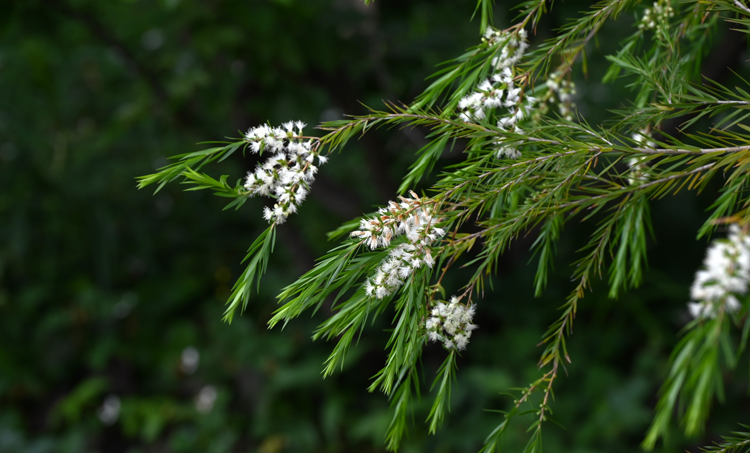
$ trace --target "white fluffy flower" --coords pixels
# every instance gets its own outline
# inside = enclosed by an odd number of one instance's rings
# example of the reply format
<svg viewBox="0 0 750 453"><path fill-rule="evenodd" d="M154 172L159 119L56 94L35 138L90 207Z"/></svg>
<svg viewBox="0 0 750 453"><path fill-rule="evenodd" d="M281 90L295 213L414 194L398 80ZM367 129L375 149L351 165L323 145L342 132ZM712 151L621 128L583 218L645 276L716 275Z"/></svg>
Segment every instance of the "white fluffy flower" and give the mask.
<svg viewBox="0 0 750 453"><path fill-rule="evenodd" d="M639 29L654 29L658 23L663 23L668 26L669 19L674 16L674 11L669 2L669 0L658 0L653 3L652 8L647 8L644 10L644 14L638 26ZM657 39L661 39L660 34L657 34Z"/></svg>
<svg viewBox="0 0 750 453"><path fill-rule="evenodd" d="M387 208L381 208L374 218L360 220L360 229L351 233L353 237L361 238L370 249L391 247L391 241L398 236L402 235L406 237L406 242L402 242L392 247L388 256L381 263L374 277L368 279L365 283L365 291L368 296L381 299L396 292L413 273L423 265L432 268L435 263L430 246L446 233L443 229L435 226L441 220L434 217L434 208L431 202L420 198L412 191L411 198L400 197L401 203L390 201Z"/></svg>
<svg viewBox="0 0 750 453"><path fill-rule="evenodd" d="M630 168L628 175L628 181L630 185L636 184L639 181L645 179L645 172L647 165L645 162L645 158L641 157L636 157L628 159L627 163ZM650 148L656 148L656 143L652 141L650 132L646 129L640 129L639 131L631 135L632 140L637 144L643 147Z"/></svg>
<svg viewBox="0 0 750 453"><path fill-rule="evenodd" d="M729 234L727 239L714 241L708 248L703 264L705 268L696 272L694 281L691 287L691 298L695 301L688 303L688 309L693 318L713 318L721 308L730 313L736 313L742 305L737 296L746 294L750 283L750 238L738 225L734 224L729 227Z"/></svg>
<svg viewBox="0 0 750 453"><path fill-rule="evenodd" d="M464 96L459 102L459 119L465 122L475 122L485 120L491 112L500 107L508 108L500 116L497 123L499 128L505 131L516 132L516 123L525 118L534 107L538 100L530 96L524 96L523 88L515 86L514 75L514 68L520 61L528 48L527 33L522 29L515 33L504 32L488 27L482 40L490 47L494 47L496 56L491 60L495 72L477 86L476 90ZM496 155L499 158L518 158L521 154L514 144L509 144L503 139L496 141L497 148Z"/></svg>
<svg viewBox="0 0 750 453"><path fill-rule="evenodd" d="M425 322L426 333L430 341L436 342L441 341L446 349L456 349L461 350L465 349L473 332L477 327L472 321L475 311L475 305L468 306L461 304L458 299L454 295L448 303L441 301L437 302L430 311L430 315Z"/></svg>
<svg viewBox="0 0 750 453"><path fill-rule="evenodd" d="M318 154L312 140L303 138L301 133L306 123L290 121L277 128L264 125L252 128L245 135L249 150L254 153L270 152L275 153L265 161L257 166L254 172L248 173L244 184L248 196L261 195L275 198L276 202L272 209L265 207L263 217L269 222L283 223L289 215L294 214L308 193L318 168L313 164L314 158L318 158L318 166L327 162L327 157Z"/></svg>
<svg viewBox="0 0 750 453"><path fill-rule="evenodd" d="M543 96L543 100L539 107L540 111L546 113L548 108L547 103L557 103L557 107L559 115L566 120L573 121L573 112L575 108L574 97L576 93L575 83L564 78L564 74L560 72L553 72L549 77L545 84L548 90L547 94Z"/></svg>

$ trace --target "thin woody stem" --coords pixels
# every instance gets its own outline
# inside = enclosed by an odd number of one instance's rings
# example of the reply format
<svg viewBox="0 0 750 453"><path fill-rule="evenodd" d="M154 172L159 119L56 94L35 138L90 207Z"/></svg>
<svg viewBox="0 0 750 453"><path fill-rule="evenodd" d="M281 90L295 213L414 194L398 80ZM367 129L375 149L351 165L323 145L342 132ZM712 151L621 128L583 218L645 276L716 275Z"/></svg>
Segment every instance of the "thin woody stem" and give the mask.
<svg viewBox="0 0 750 453"><path fill-rule="evenodd" d="M694 150L681 148L655 148L633 147L621 147L592 145L582 149L575 149L549 156L553 157L562 154L573 154L581 152L592 152L604 154L619 153L636 153L658 155L698 155L714 153L734 153L750 150L750 145L712 148L699 148ZM481 132L487 132L504 137L500 131L472 123L463 122L435 116L407 113L388 113L375 116L357 117L353 124L366 123L375 119L403 119L424 120L436 123L456 126ZM537 144L544 144L569 148L568 144L555 140L532 137L524 137L514 140L522 144L526 142ZM331 131L323 140L350 127L352 123L336 128L319 128L323 130ZM497 171L515 166L526 164L532 160L526 160L516 164L492 170ZM725 101L717 103L740 103L745 101Z"/></svg>
<svg viewBox="0 0 750 453"><path fill-rule="evenodd" d="M548 382L546 387L544 391L544 397L540 407L539 414L539 421L542 422L545 421L545 414L548 408L548 403L549 397L552 392L552 386L555 379L557 375L558 366L559 362L555 360L552 367L552 370L545 375L545 376L549 375ZM538 429L541 429L541 423L538 425Z"/></svg>

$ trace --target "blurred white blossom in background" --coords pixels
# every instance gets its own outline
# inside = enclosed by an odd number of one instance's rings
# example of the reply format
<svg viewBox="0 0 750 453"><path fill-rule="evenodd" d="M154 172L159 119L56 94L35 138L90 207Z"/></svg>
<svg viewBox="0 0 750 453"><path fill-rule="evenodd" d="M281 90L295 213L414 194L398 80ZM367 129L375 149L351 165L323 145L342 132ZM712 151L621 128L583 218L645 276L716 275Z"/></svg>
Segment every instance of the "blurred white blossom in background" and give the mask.
<svg viewBox="0 0 750 453"><path fill-rule="evenodd" d="M111 394L106 397L97 412L97 416L103 424L108 426L114 424L118 420L121 407L121 403L119 397Z"/></svg>
<svg viewBox="0 0 750 453"><path fill-rule="evenodd" d="M703 263L704 269L697 271L691 290L691 298L694 302L687 303L690 314L695 318L714 318L719 310L723 308L727 313L736 313L742 305L737 296L746 294L750 280L750 237L738 225L734 224L729 226L729 235L726 239L715 240L709 247Z"/></svg>
<svg viewBox="0 0 750 453"><path fill-rule="evenodd" d="M218 393L215 387L211 385L205 385L198 393L195 398L195 405L196 409L199 413L206 414L211 412L217 399Z"/></svg>
<svg viewBox="0 0 750 453"><path fill-rule="evenodd" d="M189 375L194 373L198 369L200 361L200 354L198 350L191 346L186 348L181 352L180 370Z"/></svg>

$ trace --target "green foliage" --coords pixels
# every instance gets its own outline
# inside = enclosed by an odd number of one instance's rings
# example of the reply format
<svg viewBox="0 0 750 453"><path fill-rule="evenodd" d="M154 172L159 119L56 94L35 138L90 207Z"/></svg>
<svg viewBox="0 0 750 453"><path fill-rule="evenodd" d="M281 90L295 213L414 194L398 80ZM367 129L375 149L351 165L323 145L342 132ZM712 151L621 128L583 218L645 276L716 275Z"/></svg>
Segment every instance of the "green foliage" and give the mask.
<svg viewBox="0 0 750 453"><path fill-rule="evenodd" d="M739 453L748 451L750 443L750 433L741 431L733 432L733 436L724 437L723 442L717 443L713 446L707 447L702 451L717 453ZM744 428L749 428L745 425L740 425Z"/></svg>
<svg viewBox="0 0 750 453"><path fill-rule="evenodd" d="M243 312L246 308L251 294L253 283L256 282L259 290L260 279L265 272L268 266L268 259L273 251L276 233L274 224L270 227L260 234L250 248L243 262L249 260L247 267L235 284L228 303L229 307L225 311L224 318L227 322L231 322L237 309L241 304Z"/></svg>
<svg viewBox="0 0 750 453"><path fill-rule="evenodd" d="M390 309L394 312L385 366L374 375L369 391L381 390L392 400L393 414L386 436L388 449L396 451L405 432L406 415L420 386L417 366L439 306L433 295L446 292L440 282L464 253L479 248L463 266L473 269L455 300L466 299L467 308L485 293L486 279L495 274L502 257L522 236L538 230L533 248L539 259L534 285L538 296L544 292L563 227L573 221L596 225L571 265L574 287L542 338L543 351L538 365L545 373L526 388L485 442L484 452L497 451L511 419L520 414L531 414L525 451L536 452L542 449L542 426L552 415L553 384L564 366L571 363L568 344L580 302L606 272L610 299L643 284L652 227L651 205L657 200L678 194L683 188L697 192L705 191L716 178L725 182L698 236L710 233L724 218L746 226L750 220L744 188L750 163L750 129L745 125L748 88L729 89L716 82L701 85L699 64L714 30L726 21L747 25L733 16L749 12L725 0L712 3L657 1L614 55L603 55L610 65L602 80L611 83L632 77L633 102L593 125L584 115L570 116L569 97L559 88L577 64L588 75L587 44L637 3L626 0L604 0L568 23L523 59L527 25L535 29L552 6L543 1L523 3L517 23L503 32L487 28L492 16L492 2L479 0L474 14L479 12L482 43L442 66L414 102L322 124L319 144L330 152L344 148L352 139L384 126L421 127L430 131L397 192L402 194L431 177L430 198L413 195L415 206L431 206L429 221L449 233L436 247L422 241L429 259L393 271L405 240L392 245L388 222L412 222L417 229L420 220L404 220L395 203L362 220L359 232L355 220L328 235L336 239L351 231L352 238L327 253L310 271L280 293L280 307L268 324L288 323L309 309L315 312L333 297L332 314L319 327L313 338L340 339L325 363L324 377L341 367L355 337L363 336L367 321ZM709 320L698 319L688 325L671 358L672 368L663 387L653 423L642 446L650 450L667 432L678 400L685 401L684 429L687 435L699 434L707 421L712 400L724 398L722 368L736 365L729 323L722 315ZM242 146L238 143L181 157L182 162L141 178L141 185L166 183L181 176L196 189L210 188L226 196L242 196L242 192L191 169ZM457 368L458 344L437 336L449 351L432 385L433 403L427 419L429 433L435 433L446 416ZM264 267L270 250L259 238L249 252L251 278L260 259ZM463 159L434 173L434 169L447 149L463 149ZM247 276L242 276L228 310L228 320L241 299L247 306ZM558 97L560 115L536 106L532 94L546 103ZM539 409L530 412L519 409L539 394ZM666 124L679 119L680 128L672 132ZM504 101L484 101L507 93ZM418 228L427 235L431 224ZM707 130L704 125L708 118L714 122ZM438 264L433 270L431 252Z"/></svg>
<svg viewBox="0 0 750 453"><path fill-rule="evenodd" d="M594 5L531 0L511 11L489 0L463 5L445 1L393 5L365 0L366 8L339 2L183 2L44 1L14 4L0 21L8 43L0 48L0 135L0 186L0 212L4 217L0 270L0 451L107 451L114 444L135 451L484 451L631 451L641 440L647 448L687 449L732 429L743 414L745 352L750 326L747 309L689 322L683 301L706 244L693 239L723 234L723 224L748 224L747 178L750 148L747 71L743 66L713 61L733 27L747 33L749 9L740 1L670 2L675 14L649 27L638 27L646 5L631 1L607 0ZM253 126L299 118L322 124L315 140L330 158L303 209L285 225L261 225L260 206L239 179L256 164L243 137L208 144L208 149L185 153L198 140ZM435 207L434 226L446 234L430 246L435 265L418 267L390 294L375 298L367 289L394 248L411 242L402 235L386 247L369 248L366 239L350 234L381 213L361 214L412 190L421 205ZM489 109L483 118L467 116L461 101L494 73L504 45L524 30L530 34L530 52L510 69L514 85L547 106L526 107L518 128L501 125L508 108ZM452 295L476 309L478 329L464 352L429 342L426 323L436 306ZM577 82L579 110L567 116L547 83ZM738 432L705 451L746 451L750 435ZM118 420L106 426L101 402L113 394L122 401ZM179 360L189 345L201 351L201 367L191 375ZM216 397L207 413L197 404L202 390L211 387ZM457 54L422 84L426 68ZM507 30L481 40L475 26ZM132 175L140 187L154 186L154 199L132 189ZM363 112L358 100L373 106L385 96L395 102ZM660 377L664 378L654 415L650 413ZM736 73L706 72L729 64ZM185 196L169 182L184 183Z"/></svg>

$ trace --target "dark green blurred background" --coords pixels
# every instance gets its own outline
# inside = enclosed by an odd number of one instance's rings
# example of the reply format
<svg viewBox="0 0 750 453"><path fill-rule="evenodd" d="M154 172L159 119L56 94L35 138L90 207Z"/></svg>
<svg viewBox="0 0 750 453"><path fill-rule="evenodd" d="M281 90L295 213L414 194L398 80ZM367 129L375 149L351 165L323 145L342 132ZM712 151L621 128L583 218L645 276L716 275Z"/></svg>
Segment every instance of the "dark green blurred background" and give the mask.
<svg viewBox="0 0 750 453"><path fill-rule="evenodd" d="M322 168L302 211L279 230L277 250L261 291L244 314L230 325L221 322L223 306L248 246L265 226L260 215L264 200L253 199L239 211L222 211L223 201L206 193L183 193L177 183L157 194L135 190L135 178L165 164L169 156L201 149L197 142L235 137L252 125L299 119L311 124L366 112L361 103L380 108L383 100L408 102L421 92L435 66L478 42L478 21L469 22L475 2L441 0L379 1L367 8L358 0L0 0L0 452L381 452L390 414L386 396L366 393L369 379L384 363L389 313L365 332L340 373L323 381L319 371L332 345L309 340L314 327L330 313L327 309L270 332L264 326L276 306L275 293L313 265L314 259L332 247L324 233L394 197L399 181L427 133L416 129L376 131L353 143ZM687 317L685 305L692 276L701 262L706 243L693 240L714 192L698 197L685 193L653 203L656 232L645 286L614 301L597 294L584 298L568 348L573 361L556 385L555 419L563 426L545 426L545 451L635 451L647 427L669 354ZM475 452L502 416L484 410L507 408L510 399L500 394L537 378L538 341L570 289L568 264L594 224L568 225L560 247L556 276L543 297L533 298L532 232L508 253L490 292L479 303L476 334L461 360L449 418L437 436L427 436L423 422L429 409L428 381L403 452ZM606 68L603 55L616 49L618 40L632 32L633 13L624 15L590 51L588 79L576 67L579 109L594 125L610 116L606 110L628 102L627 79L607 86L598 83ZM727 376L727 403L715 407L712 423L703 439L684 439L676 429L669 448L675 452L711 441L747 419L747 361ZM727 65L747 73L743 41L721 32L705 68L715 79L728 80ZM566 1L542 22L532 43L548 37L567 18L588 7L585 1ZM238 155L208 171L237 180L256 163ZM433 344L425 353L424 372L430 379L446 352ZM511 429L507 451L516 451L526 442L523 422ZM507 27L512 16L504 3L496 8L495 24ZM458 270L447 281L447 290L456 292L465 276ZM446 165L461 157L456 151L442 161Z"/></svg>

